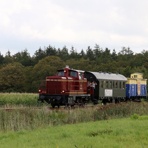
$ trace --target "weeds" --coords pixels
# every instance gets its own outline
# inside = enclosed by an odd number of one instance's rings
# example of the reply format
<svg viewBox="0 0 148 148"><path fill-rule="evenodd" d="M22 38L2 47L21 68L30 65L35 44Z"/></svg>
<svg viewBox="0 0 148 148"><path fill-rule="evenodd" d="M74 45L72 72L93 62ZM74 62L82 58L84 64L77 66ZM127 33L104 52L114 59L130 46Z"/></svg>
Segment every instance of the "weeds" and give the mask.
<svg viewBox="0 0 148 148"><path fill-rule="evenodd" d="M38 127L53 126L58 125L69 124L73 124L83 122L95 121L100 120L105 120L119 118L131 117L133 119L142 119L140 120L148 119L148 103L146 102L142 102L140 103L128 103L110 106L101 109L100 107L96 108L91 108L67 110L62 111L60 110L56 110L50 111L47 107L43 107L40 109L33 109L32 107L28 107L20 109L12 110L0 110L0 131L8 131L10 130L15 131L19 131L25 129L34 129ZM141 116L141 115L145 115L146 116Z"/></svg>

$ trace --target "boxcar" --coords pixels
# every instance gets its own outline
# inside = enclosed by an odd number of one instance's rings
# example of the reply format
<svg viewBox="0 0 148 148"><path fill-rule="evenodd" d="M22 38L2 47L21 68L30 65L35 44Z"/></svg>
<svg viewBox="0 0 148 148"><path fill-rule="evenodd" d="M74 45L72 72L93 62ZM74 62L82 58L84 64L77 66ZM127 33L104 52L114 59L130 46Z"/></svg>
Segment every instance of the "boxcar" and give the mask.
<svg viewBox="0 0 148 148"><path fill-rule="evenodd" d="M124 76L120 74L107 73L99 72L85 72L84 75L84 77L86 77L88 81L92 83L93 82L95 83L94 94L93 98L97 100L101 100L102 102L102 103L106 104L108 102L120 102L120 101L125 99L126 97L126 90L125 90L127 78Z"/></svg>

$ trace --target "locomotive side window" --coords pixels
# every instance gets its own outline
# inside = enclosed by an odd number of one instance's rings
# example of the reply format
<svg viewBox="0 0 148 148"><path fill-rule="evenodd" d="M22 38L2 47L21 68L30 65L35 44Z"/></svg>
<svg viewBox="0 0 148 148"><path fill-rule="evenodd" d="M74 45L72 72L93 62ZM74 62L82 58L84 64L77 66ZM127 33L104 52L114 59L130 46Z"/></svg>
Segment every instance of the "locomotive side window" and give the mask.
<svg viewBox="0 0 148 148"><path fill-rule="evenodd" d="M77 72L75 71L70 71L70 76L73 77L77 77Z"/></svg>

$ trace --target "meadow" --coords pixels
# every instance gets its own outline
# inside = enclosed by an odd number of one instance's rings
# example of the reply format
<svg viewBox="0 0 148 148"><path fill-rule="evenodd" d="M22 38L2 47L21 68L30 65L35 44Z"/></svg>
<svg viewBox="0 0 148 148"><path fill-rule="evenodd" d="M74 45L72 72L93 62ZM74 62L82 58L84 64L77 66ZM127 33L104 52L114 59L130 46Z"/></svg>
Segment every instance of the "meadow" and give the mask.
<svg viewBox="0 0 148 148"><path fill-rule="evenodd" d="M40 106L40 108L36 108L37 106L37 94L17 93L0 93L0 139L1 147L33 147L65 148L69 147L76 148L87 148L110 147L120 148L129 147L148 147L148 102L144 101L140 103L132 102L108 105L104 106L98 105L88 108L79 108L71 109L69 108L61 110L57 109L53 110L50 109L49 105L45 104Z"/></svg>
<svg viewBox="0 0 148 148"><path fill-rule="evenodd" d="M147 148L148 146L148 116L144 116L134 115L129 118L115 119L98 121L92 122L73 124L69 125L49 126L45 128L40 128L32 130L26 130L18 131L14 132L0 133L0 139L1 147L4 148L14 147L21 148L30 148L34 147L39 148L99 148L97 147L106 148Z"/></svg>

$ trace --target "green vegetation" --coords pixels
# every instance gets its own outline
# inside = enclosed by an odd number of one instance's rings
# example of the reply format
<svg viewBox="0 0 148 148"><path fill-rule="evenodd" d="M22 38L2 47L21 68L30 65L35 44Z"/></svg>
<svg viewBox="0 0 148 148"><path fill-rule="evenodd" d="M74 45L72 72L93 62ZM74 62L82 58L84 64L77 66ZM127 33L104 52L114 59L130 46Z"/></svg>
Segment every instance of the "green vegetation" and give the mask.
<svg viewBox="0 0 148 148"><path fill-rule="evenodd" d="M0 111L0 147L4 148L11 147L37 147L42 148L40 147L63 148L71 147L74 148L82 148L115 147L132 147L144 147L144 148L148 146L148 102L143 101L139 103L130 102L117 104L112 104L104 106L98 105L88 108L79 108L71 109L69 108L61 110L58 109L52 110L47 106L45 105L38 108L35 106L37 98L37 94L5 93L0 93L0 100L1 104ZM12 111L11 108L15 108Z"/></svg>
<svg viewBox="0 0 148 148"><path fill-rule="evenodd" d="M0 93L0 106L8 106L6 107L10 106L14 106L18 105L25 106L36 106L37 104L37 100L38 94L28 93Z"/></svg>
<svg viewBox="0 0 148 148"><path fill-rule="evenodd" d="M128 47L123 47L120 52L116 53L116 51L107 48L103 49L98 45L96 44L94 48L89 47L86 49L82 50L78 53L74 47L68 50L65 46L61 49L57 49L49 45L49 46L42 49L41 48L36 51L32 57L30 55L26 50L17 53L12 56L9 50L4 57L0 52L0 92L37 92L42 80L44 80L47 75L51 75L55 74L57 69L60 69L68 65L72 68L76 69L80 69L88 71L95 71L110 72L123 74L124 76L129 77L131 73L136 72L140 72L144 74L144 78L148 79L148 51L144 50L140 53L135 53Z"/></svg>
<svg viewBox="0 0 148 148"><path fill-rule="evenodd" d="M106 148L137 148L141 147L146 148L148 145L148 118L140 119L125 118L119 120L119 119L99 121L86 123L80 123L78 124L49 127L36 129L32 131L27 131L25 130L16 132L0 133L0 139L1 147L9 148L10 146L20 148L20 147L29 148L35 147L38 148L99 148L97 147Z"/></svg>
<svg viewBox="0 0 148 148"><path fill-rule="evenodd" d="M148 147L148 102L134 103L132 102L102 106L98 105L92 108L78 108L73 110L69 109L62 110L50 110L48 106L40 106L40 110L36 108L38 94L10 93L11 92L38 92L38 89L41 82L48 75L53 75L57 69L63 68L66 64L72 68L92 71L117 72L129 77L132 72L140 72L144 74L144 78L148 79L148 51L143 50L143 52L138 54L134 54L129 47L123 47L121 51L117 54L115 50L111 51L109 48L103 49L96 45L93 49L89 47L79 53L72 47L70 51L65 47L61 49L56 49L50 45L43 50L39 48L31 58L30 54L25 50L12 55L9 50L4 57L0 52L0 92L8 92L11 94L5 93L0 93L0 147L38 147L65 148L69 147L76 148L82 148L115 147L115 148L126 147ZM11 107L16 109L12 110L11 111Z"/></svg>
<svg viewBox="0 0 148 148"><path fill-rule="evenodd" d="M67 109L63 109L63 111L56 109L58 110L52 110L48 108L50 107L45 106L39 107L41 108L27 107L23 107L17 108L16 106L15 110L7 109L6 110L0 109L0 131L13 131L30 130L42 127L53 126L68 124L74 124L84 122L96 121L101 120L106 120L119 118L123 118L127 117L132 116L133 119L140 119L140 117L138 116L144 115L148 115L148 102L134 103L130 102L128 103L122 103L117 105L113 104L114 105L108 105L104 106L98 105L94 107L90 108L83 108Z"/></svg>

